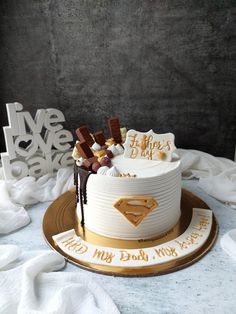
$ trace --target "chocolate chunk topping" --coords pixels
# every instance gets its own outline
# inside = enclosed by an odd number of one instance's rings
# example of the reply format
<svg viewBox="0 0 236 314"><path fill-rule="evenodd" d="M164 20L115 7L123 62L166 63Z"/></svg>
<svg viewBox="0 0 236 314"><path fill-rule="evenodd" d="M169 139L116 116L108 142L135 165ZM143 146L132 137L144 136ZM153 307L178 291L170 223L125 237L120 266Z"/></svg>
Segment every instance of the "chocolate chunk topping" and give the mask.
<svg viewBox="0 0 236 314"><path fill-rule="evenodd" d="M92 171L96 173L97 173L98 169L101 167L100 163L96 161L96 163L95 161L92 165Z"/></svg>
<svg viewBox="0 0 236 314"><path fill-rule="evenodd" d="M84 141L88 143L89 146L92 146L94 142L94 141L88 130L87 126L83 126L81 127L76 129L76 133L78 137L78 139L82 142Z"/></svg>
<svg viewBox="0 0 236 314"><path fill-rule="evenodd" d="M83 165L87 170L91 170L92 168L92 164L96 162L98 158L95 156L88 159L85 159L83 163Z"/></svg>
<svg viewBox="0 0 236 314"><path fill-rule="evenodd" d="M104 145L106 140L102 131L99 131L93 134L96 141L100 146L103 146Z"/></svg>
<svg viewBox="0 0 236 314"><path fill-rule="evenodd" d="M116 118L111 118L108 120L108 124L111 135L115 141L116 143L120 143L122 142L122 138L120 130L120 126L119 119L115 117Z"/></svg>
<svg viewBox="0 0 236 314"><path fill-rule="evenodd" d="M111 165L111 161L109 157L107 156L106 156L102 157L102 159L100 161L101 166L105 166L110 167Z"/></svg>
<svg viewBox="0 0 236 314"><path fill-rule="evenodd" d="M82 157L86 159L92 158L94 156L92 151L87 143L88 142L83 141L83 142L78 143L77 142L76 147Z"/></svg>

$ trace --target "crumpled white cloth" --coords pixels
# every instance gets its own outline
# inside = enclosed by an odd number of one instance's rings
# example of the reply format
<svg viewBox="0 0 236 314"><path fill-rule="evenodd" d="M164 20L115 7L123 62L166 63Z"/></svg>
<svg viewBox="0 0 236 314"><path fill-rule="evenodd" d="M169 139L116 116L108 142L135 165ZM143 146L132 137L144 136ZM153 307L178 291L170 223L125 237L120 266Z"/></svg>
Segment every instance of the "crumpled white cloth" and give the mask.
<svg viewBox="0 0 236 314"><path fill-rule="evenodd" d="M19 247L12 245L4 245L0 247L0 313L3 314L72 314L78 313L85 314L118 314L119 312L116 306L106 292L87 275L77 273L63 272L54 272L63 268L65 264L64 258L57 253L52 251L30 252L21 253Z"/></svg>
<svg viewBox="0 0 236 314"><path fill-rule="evenodd" d="M67 168L59 169L56 175L54 174L47 174L37 179L33 177L26 177L19 180L0 180L0 195L1 199L0 204L0 233L9 233L26 225L30 222L30 218L24 207L30 205L40 202L52 201L68 190L73 187L73 167L69 167Z"/></svg>
<svg viewBox="0 0 236 314"><path fill-rule="evenodd" d="M233 229L228 232L222 237L220 242L223 249L230 257L236 261L236 229Z"/></svg>
<svg viewBox="0 0 236 314"><path fill-rule="evenodd" d="M223 158L215 157L203 152L194 150L188 150L178 149L177 152L181 158L182 166L182 177L186 179L197 178L199 179L198 186L202 188L206 193L219 200L231 206L232 208L236 208L236 163L230 160ZM236 228L227 232L221 239L220 243L223 250L232 258L236 261Z"/></svg>
<svg viewBox="0 0 236 314"><path fill-rule="evenodd" d="M206 193L219 200L226 203L236 209L236 163L228 159L219 157L215 157L207 153L195 150L190 150L178 149L177 154L181 157L182 171L182 177L185 179L190 179L195 178L199 179L198 186L202 188Z"/></svg>

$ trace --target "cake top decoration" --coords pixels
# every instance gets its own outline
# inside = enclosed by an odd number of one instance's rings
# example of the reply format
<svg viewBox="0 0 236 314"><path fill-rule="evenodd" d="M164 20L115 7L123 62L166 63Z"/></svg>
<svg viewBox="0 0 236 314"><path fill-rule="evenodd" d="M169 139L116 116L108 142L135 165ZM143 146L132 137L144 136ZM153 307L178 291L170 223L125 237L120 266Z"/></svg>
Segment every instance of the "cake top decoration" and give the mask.
<svg viewBox="0 0 236 314"><path fill-rule="evenodd" d="M146 132L140 132L132 129L127 132L126 140L124 144L123 144L125 149L124 152L124 158L139 159L158 160L167 161L171 161L173 152L176 148L174 142L174 134L171 133L159 134L154 133L153 130Z"/></svg>
<svg viewBox="0 0 236 314"><path fill-rule="evenodd" d="M156 134L151 130L147 132L140 132L132 129L127 132L126 128L120 128L119 118L114 117L107 120L111 138L106 138L102 130L97 131L92 134L89 131L87 126L82 126L76 129L76 134L78 138L72 155L78 167L83 167L88 171L99 174L133 178L137 177L137 174L129 174L126 169L120 170L119 165L116 170L113 166L117 165L118 155L122 155L122 157L132 159L140 159L164 161L172 161L172 153L176 148L174 142L174 136L172 133L160 134ZM103 167L113 168L107 173Z"/></svg>
<svg viewBox="0 0 236 314"><path fill-rule="evenodd" d="M73 150L72 156L75 160L76 166L81 167L93 173L100 173L105 174L102 168L101 170L98 169L105 166L113 169L106 175L119 176L119 173L117 169L112 168L112 164L111 160L114 156L118 155L123 154L124 149L122 145L126 135L126 128L120 128L119 118L113 117L108 120L108 125L110 132L111 138L106 139L104 134L102 130L98 131L93 134L90 133L87 126L82 126L76 129L76 134L78 139Z"/></svg>

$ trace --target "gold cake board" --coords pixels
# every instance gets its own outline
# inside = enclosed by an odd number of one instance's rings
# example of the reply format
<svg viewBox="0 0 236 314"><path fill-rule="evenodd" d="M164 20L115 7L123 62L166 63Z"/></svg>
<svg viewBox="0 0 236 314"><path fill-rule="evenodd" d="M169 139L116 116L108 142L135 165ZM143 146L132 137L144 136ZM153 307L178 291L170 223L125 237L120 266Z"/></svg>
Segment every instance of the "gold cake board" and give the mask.
<svg viewBox="0 0 236 314"><path fill-rule="evenodd" d="M89 262L84 263L68 255L57 246L53 241L52 236L64 232L68 230L75 229L77 235L89 243L101 246L115 248L146 248L165 243L176 238L184 232L189 226L192 216L192 208L202 208L209 209L206 203L189 191L182 189L181 208L181 217L175 227L167 233L155 239L145 240L141 241L135 240L119 240L101 236L90 231L85 228L81 228L76 218L76 205L75 188L62 195L51 204L46 211L43 220L43 232L46 240L50 247L65 257L65 259L85 269L109 275L126 276L142 276L159 275L175 271L188 266L197 261L211 249L216 239L218 232L218 225L214 215L212 215L212 227L208 239L199 249L184 257L161 264L137 268L118 267L93 264Z"/></svg>

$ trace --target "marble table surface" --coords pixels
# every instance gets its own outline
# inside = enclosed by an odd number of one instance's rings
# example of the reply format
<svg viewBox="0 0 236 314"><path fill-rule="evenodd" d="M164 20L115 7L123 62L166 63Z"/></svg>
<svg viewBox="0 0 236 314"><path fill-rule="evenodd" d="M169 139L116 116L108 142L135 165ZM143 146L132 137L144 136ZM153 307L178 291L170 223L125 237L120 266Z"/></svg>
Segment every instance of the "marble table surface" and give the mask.
<svg viewBox="0 0 236 314"><path fill-rule="evenodd" d="M108 292L118 307L121 313L140 313L146 313L150 314L155 313L177 314L202 313L232 314L236 312L236 262L232 259L221 249L220 242L221 237L228 231L236 227L236 210L229 207L210 197L197 186L197 181L183 181L183 187L191 191L205 201L214 212L219 224L219 236L214 246L211 251L196 263L186 268L170 274L159 276L140 278L133 278L115 277L98 274L87 271L68 263L64 271L75 272L80 272L89 275ZM43 236L41 226L44 213L50 203L41 203L28 208L32 221L28 226L16 232L0 237L0 244L15 244L20 246L24 250L48 250L50 249L45 242Z"/></svg>

